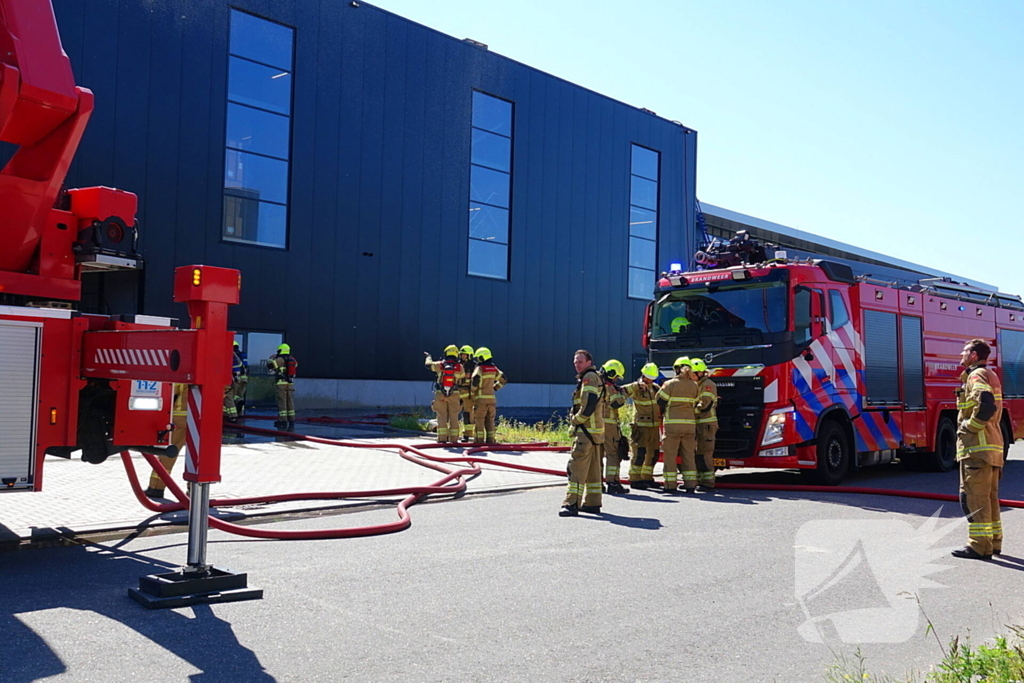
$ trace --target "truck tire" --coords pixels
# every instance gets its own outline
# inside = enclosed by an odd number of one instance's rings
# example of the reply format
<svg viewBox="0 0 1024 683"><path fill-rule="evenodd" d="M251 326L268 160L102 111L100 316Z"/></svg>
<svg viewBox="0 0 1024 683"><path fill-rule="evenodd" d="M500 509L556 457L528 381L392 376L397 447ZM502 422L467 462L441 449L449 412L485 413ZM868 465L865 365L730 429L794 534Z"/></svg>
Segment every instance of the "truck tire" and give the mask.
<svg viewBox="0 0 1024 683"><path fill-rule="evenodd" d="M829 420L822 427L817 440L817 467L813 470L801 470L802 474L816 483L822 485L834 486L839 484L847 473L851 459L849 440L845 431L837 421Z"/></svg>
<svg viewBox="0 0 1024 683"><path fill-rule="evenodd" d="M953 420L948 417L942 417L939 422L936 434L936 451L922 455L922 462L927 470L938 472L948 472L956 466L956 430Z"/></svg>

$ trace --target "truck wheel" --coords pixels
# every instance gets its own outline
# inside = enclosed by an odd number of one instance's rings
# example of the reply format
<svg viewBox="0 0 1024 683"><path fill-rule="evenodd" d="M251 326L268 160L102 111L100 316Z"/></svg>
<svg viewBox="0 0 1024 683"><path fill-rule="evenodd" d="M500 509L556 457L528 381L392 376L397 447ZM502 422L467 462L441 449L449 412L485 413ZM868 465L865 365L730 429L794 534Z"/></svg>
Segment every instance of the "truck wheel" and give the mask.
<svg viewBox="0 0 1024 683"><path fill-rule="evenodd" d="M928 470L938 472L948 472L956 466L956 431L953 421L948 417L942 417L939 422L936 437L936 451L923 455L923 463Z"/></svg>
<svg viewBox="0 0 1024 683"><path fill-rule="evenodd" d="M846 475L850 461L850 449L846 433L840 424L833 420L829 420L822 428L817 441L817 465L815 470L800 470L804 475L818 484L831 486L838 485Z"/></svg>

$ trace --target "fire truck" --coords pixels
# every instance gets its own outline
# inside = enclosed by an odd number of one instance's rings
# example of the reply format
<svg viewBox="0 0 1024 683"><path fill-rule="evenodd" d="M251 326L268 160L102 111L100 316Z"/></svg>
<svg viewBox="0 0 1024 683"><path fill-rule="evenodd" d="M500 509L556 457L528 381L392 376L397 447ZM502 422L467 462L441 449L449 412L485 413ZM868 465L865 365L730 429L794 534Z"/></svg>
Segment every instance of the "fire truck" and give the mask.
<svg viewBox="0 0 1024 683"><path fill-rule="evenodd" d="M911 467L946 472L955 466L957 391L960 385L959 356L966 340L982 338L993 348L989 362L1003 382L1002 431L1008 448L1014 439L1024 437L1024 302L1018 297L933 277L915 282L884 282L855 274L849 265L826 260L789 258L743 233L697 254L698 268L684 272L678 264L660 277L645 315L642 344L667 378L677 357L686 356L707 361L720 395L715 467L797 468L812 481L835 486L853 469L897 460Z"/></svg>
<svg viewBox="0 0 1024 683"><path fill-rule="evenodd" d="M38 491L42 487L44 456L78 457L95 464L124 449L171 455L171 383L224 385L229 381L230 335L226 329L226 305L237 303L240 279L237 271L203 266L179 268L175 275L175 298L200 311L199 303L222 302L224 310L205 317L199 330L175 330L172 319L138 315L89 315L75 310L82 294L82 279L92 272L143 267L137 249L136 195L104 186L65 190L63 183L93 108L93 93L75 85L68 56L63 52L51 3L39 0L0 0L0 361L0 491ZM219 453L219 411L214 400L209 408L210 448Z"/></svg>

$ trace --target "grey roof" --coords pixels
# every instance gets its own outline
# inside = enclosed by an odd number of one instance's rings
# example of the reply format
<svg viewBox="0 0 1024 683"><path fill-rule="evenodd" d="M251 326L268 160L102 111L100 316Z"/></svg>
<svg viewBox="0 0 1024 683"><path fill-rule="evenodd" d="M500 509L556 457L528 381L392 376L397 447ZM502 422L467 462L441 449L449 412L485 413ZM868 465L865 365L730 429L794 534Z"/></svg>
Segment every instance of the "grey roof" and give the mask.
<svg viewBox="0 0 1024 683"><path fill-rule="evenodd" d="M811 233L702 202L700 206L704 214L744 225L760 230L774 233L803 241L840 252L854 262L866 259L906 271L933 277L948 277L957 282L961 282L984 289L998 291L998 287L993 285L911 262L884 254L834 240Z"/></svg>

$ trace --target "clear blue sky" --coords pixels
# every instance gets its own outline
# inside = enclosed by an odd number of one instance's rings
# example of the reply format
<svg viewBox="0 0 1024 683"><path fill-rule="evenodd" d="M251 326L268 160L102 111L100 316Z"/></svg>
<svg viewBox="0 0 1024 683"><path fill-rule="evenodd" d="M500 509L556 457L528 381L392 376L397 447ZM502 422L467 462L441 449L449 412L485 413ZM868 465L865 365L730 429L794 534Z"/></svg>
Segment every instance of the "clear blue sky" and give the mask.
<svg viewBox="0 0 1024 683"><path fill-rule="evenodd" d="M1002 290L1024 295L1024 0L956 2L949 0L725 0L718 2L687 0L377 0L372 4L461 39L467 37L489 44L490 50L698 130L698 196L699 200L996 285Z"/></svg>

